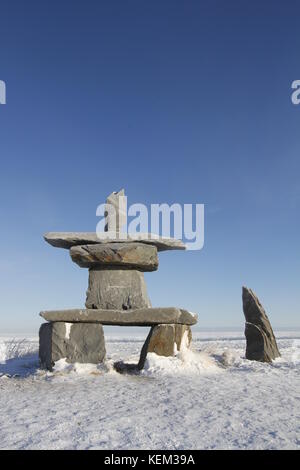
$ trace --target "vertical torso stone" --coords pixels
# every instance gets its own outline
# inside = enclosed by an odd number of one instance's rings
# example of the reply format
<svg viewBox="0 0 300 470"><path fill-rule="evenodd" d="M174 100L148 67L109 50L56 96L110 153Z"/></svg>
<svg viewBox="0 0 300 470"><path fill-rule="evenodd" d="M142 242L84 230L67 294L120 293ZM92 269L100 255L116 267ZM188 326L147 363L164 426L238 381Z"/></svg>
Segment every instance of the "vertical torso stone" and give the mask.
<svg viewBox="0 0 300 470"><path fill-rule="evenodd" d="M89 271L89 283L86 300L86 308L91 309L111 309L126 310L151 307L151 303L149 299L143 273L135 270L104 269L100 268L91 268Z"/></svg>

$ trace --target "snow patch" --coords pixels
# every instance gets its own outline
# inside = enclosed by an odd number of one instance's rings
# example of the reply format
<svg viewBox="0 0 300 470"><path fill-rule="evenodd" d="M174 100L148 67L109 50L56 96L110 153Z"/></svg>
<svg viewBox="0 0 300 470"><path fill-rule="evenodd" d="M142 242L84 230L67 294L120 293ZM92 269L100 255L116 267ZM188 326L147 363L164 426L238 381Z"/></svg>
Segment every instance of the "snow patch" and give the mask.
<svg viewBox="0 0 300 470"><path fill-rule="evenodd" d="M236 352L231 349L226 348L222 354L221 359L221 363L226 367L236 365L240 362L240 358Z"/></svg>
<svg viewBox="0 0 300 470"><path fill-rule="evenodd" d="M5 363L6 359L6 347L5 343L0 343L0 362L1 364Z"/></svg>
<svg viewBox="0 0 300 470"><path fill-rule="evenodd" d="M68 340L70 339L70 335L72 324L73 323L65 323L66 331L65 335L65 339L69 339Z"/></svg>
<svg viewBox="0 0 300 470"><path fill-rule="evenodd" d="M187 349L188 349L189 346L188 331L186 330L183 335L181 341L180 346L180 350Z"/></svg>
<svg viewBox="0 0 300 470"><path fill-rule="evenodd" d="M66 361L66 358L63 358L57 361L56 360L53 370L54 375L58 375L74 373L80 375L100 375L106 373L110 371L110 365L107 363L100 364L82 363L73 363L71 364ZM47 375L53 375L51 373Z"/></svg>
<svg viewBox="0 0 300 470"><path fill-rule="evenodd" d="M198 314L190 311L188 311L189 314L196 318L198 317Z"/></svg>
<svg viewBox="0 0 300 470"><path fill-rule="evenodd" d="M138 337L133 341L123 338L106 341L107 359L103 365L83 364L69 364L63 359L55 366L56 372L50 373L38 369L38 341L33 339L21 342L0 336L0 357L6 364L0 364L0 400L1 418L0 435L1 449L164 449L168 450L201 449L299 449L299 411L300 332L294 331L289 338L285 330L277 342L282 356L269 364L245 360L245 339L241 333L227 332L195 332L192 350L183 348L176 357L168 358L149 354L145 371L138 375L122 374L113 371L112 364L120 359L130 363L137 363L143 342Z"/></svg>
<svg viewBox="0 0 300 470"><path fill-rule="evenodd" d="M24 338L20 339L11 338L4 341L0 341L0 364L5 364L7 360L21 358L29 355L37 351L37 346L35 341L31 341Z"/></svg>
<svg viewBox="0 0 300 470"><path fill-rule="evenodd" d="M184 348L174 357L159 356L154 353L148 353L144 369L142 372L143 375L151 376L152 375L171 375L186 374L190 375L209 374L220 373L222 369L213 358L204 352L196 352L188 348Z"/></svg>

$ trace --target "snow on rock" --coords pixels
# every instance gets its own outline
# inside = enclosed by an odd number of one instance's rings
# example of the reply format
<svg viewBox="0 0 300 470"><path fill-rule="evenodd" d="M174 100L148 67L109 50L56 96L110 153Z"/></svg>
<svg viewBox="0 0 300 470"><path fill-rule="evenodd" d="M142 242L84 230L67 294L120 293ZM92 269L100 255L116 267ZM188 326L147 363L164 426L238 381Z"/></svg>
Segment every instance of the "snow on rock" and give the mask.
<svg viewBox="0 0 300 470"><path fill-rule="evenodd" d="M236 352L228 348L226 348L222 354L221 358L220 360L223 365L227 367L232 366L235 364L238 364L240 358Z"/></svg>
<svg viewBox="0 0 300 470"><path fill-rule="evenodd" d="M65 338L69 340L70 339L70 335L71 331L72 323L67 323L66 321L65 325L66 329Z"/></svg>
<svg viewBox="0 0 300 470"><path fill-rule="evenodd" d="M190 311L188 311L189 314L196 318L198 317L198 314Z"/></svg>
<svg viewBox="0 0 300 470"><path fill-rule="evenodd" d="M205 352L197 352L188 347L188 333L186 330L181 340L180 351L174 350L175 357L160 356L154 353L148 353L145 365L143 371L144 375L152 375L161 374L165 375L184 374L194 374L213 373L220 372L222 369L217 363L215 359Z"/></svg>

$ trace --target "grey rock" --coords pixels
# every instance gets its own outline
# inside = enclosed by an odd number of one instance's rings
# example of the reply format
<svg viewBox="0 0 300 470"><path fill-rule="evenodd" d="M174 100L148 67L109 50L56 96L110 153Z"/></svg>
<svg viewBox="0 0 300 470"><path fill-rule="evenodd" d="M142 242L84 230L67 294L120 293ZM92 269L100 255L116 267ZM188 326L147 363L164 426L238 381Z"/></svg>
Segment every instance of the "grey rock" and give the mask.
<svg viewBox="0 0 300 470"><path fill-rule="evenodd" d="M250 360L254 360L262 362L270 362L280 355L273 330L265 310L252 290L245 287L243 287L242 297L243 301L243 309L246 321L245 327L246 345L246 358Z"/></svg>
<svg viewBox="0 0 300 470"><path fill-rule="evenodd" d="M126 222L127 214L125 200L125 195L124 188L118 192L114 192L109 195L106 201L105 222L106 220L105 231L120 232L122 228Z"/></svg>
<svg viewBox="0 0 300 470"><path fill-rule="evenodd" d="M135 269L141 271L155 271L158 267L157 247L140 243L112 243L110 244L95 244L75 246L70 249L70 255L73 261L81 267L88 268L99 266L106 267L119 267L123 269Z"/></svg>
<svg viewBox="0 0 300 470"><path fill-rule="evenodd" d="M152 327L141 351L140 358L138 365L138 369L143 369L146 359L148 353L152 352L162 356L173 356L184 347L189 347L192 340L192 334L190 326L181 324L160 324Z"/></svg>
<svg viewBox="0 0 300 470"><path fill-rule="evenodd" d="M91 309L76 309L52 311L43 311L39 314L46 320L52 322L77 322L100 323L104 325L133 326L150 326L160 324L175 324L192 325L197 323L197 316L185 310L173 307L167 308L145 308L125 311L119 310Z"/></svg>
<svg viewBox="0 0 300 470"><path fill-rule="evenodd" d="M91 268L89 271L89 282L85 306L89 309L102 309L127 310L147 307L151 307L151 303L147 293L146 285L143 273L135 270L106 269L98 268Z"/></svg>
<svg viewBox="0 0 300 470"><path fill-rule="evenodd" d="M55 322L51 323L45 323L41 325L39 333L39 355L41 367L52 371L54 363L60 359L65 358L68 363L99 363L103 361L106 355L103 328L101 324L89 323L81 323L67 324L64 322Z"/></svg>
<svg viewBox="0 0 300 470"><path fill-rule="evenodd" d="M113 363L113 366L116 371L121 374L134 375L138 375L140 374L140 370L138 366L138 364L132 363L126 363L122 361L117 361Z"/></svg>
<svg viewBox="0 0 300 470"><path fill-rule="evenodd" d="M186 248L185 244L180 240L171 238L163 237L153 234L142 233L138 234L121 234L117 235L108 231L106 239L98 238L97 233L91 232L49 232L44 235L44 238L51 246L68 249L77 245L115 243L128 243L137 242L156 246L158 251L175 250L185 250Z"/></svg>

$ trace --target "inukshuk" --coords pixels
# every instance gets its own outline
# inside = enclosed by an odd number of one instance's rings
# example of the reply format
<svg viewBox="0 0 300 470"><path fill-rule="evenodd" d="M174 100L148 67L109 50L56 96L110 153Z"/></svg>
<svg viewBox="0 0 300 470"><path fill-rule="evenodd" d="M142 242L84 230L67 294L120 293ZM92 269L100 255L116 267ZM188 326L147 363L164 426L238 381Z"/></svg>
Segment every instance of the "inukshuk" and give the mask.
<svg viewBox="0 0 300 470"><path fill-rule="evenodd" d="M96 233L48 233L43 237L51 246L69 249L71 258L78 266L89 269L89 281L86 299L86 309L79 309L52 311L44 311L39 314L48 322L41 325L39 354L42 367L52 370L54 363L64 357L68 363L101 363L106 355L103 325L134 326L145 326L152 327L142 349L137 369L143 368L148 352L154 352L160 355L171 356L183 347L189 347L192 339L190 325L197 323L197 316L185 310L177 308L152 308L148 295L143 272L158 270L158 252L166 250L182 250L186 247L180 240L144 234L120 236L120 231L123 221L120 199L124 194L124 190L110 194L106 202L106 208L114 207L115 218L111 218L111 212L107 209L105 223L105 231L115 236L103 238Z"/></svg>

